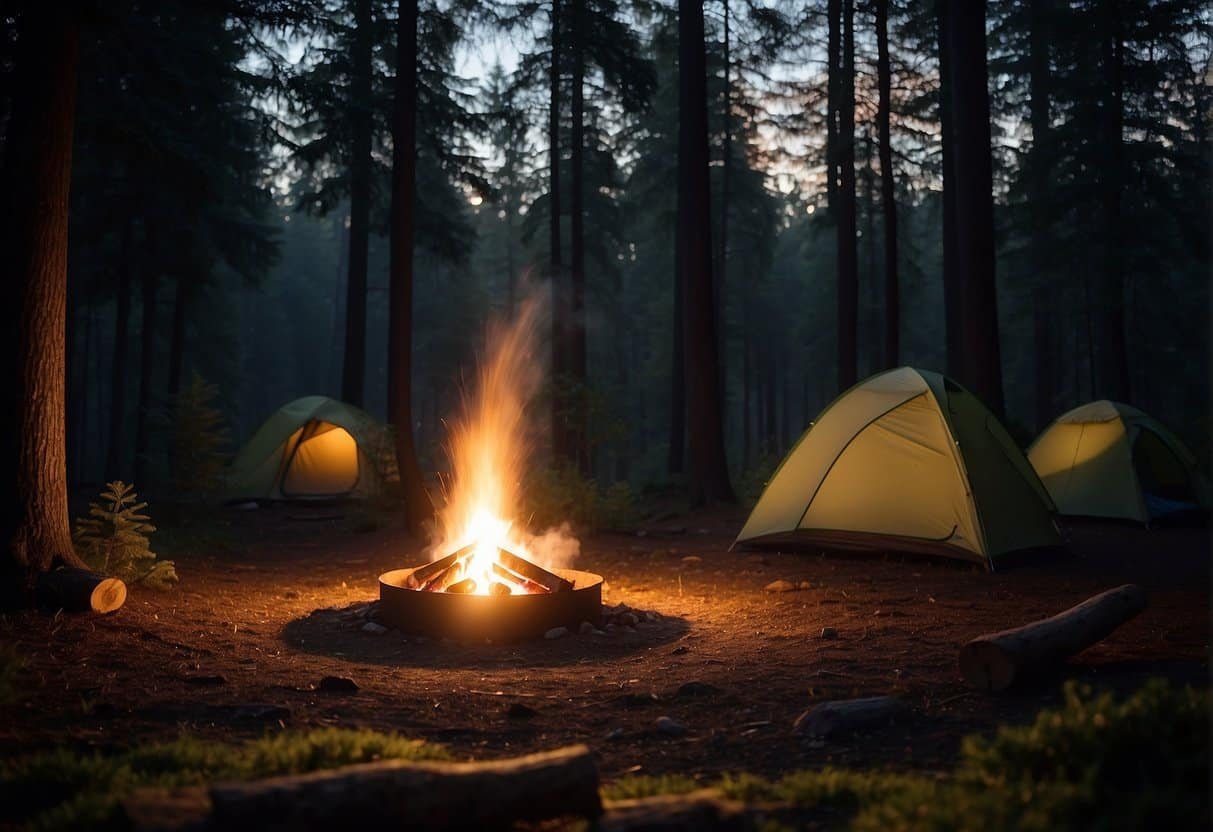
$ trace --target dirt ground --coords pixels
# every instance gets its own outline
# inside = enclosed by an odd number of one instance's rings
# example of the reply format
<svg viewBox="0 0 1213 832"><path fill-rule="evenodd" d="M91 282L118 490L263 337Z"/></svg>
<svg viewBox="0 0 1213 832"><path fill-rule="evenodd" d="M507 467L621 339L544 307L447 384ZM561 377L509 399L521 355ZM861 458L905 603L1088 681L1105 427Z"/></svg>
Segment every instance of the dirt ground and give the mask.
<svg viewBox="0 0 1213 832"><path fill-rule="evenodd" d="M354 507L274 507L245 512L224 508L165 535L183 580L167 594L134 588L124 610L105 618L27 613L0 620L0 639L14 644L27 663L18 677L18 701L0 707L0 753L10 755L58 745L110 749L187 732L232 741L287 727L369 727L442 742L459 758L498 758L583 741L597 752L604 777L675 772L701 776L744 769L766 774L826 764L931 770L947 767L963 735L1026 719L1043 705L1056 703L1066 677L1129 691L1151 676L1207 685L1210 629L1208 531L1192 528L1148 530L1128 525L1069 525L1073 557L993 574L948 561L891 556L727 551L744 515L734 512L677 518L633 534L604 534L583 539L577 566L606 576L605 600L659 613L660 621L604 635L582 634L521 644L461 645L364 632L334 612L376 598L379 573L421 561L416 544L392 527L375 528ZM1055 613L1097 592L1132 580L1149 590L1148 610L1054 675L1002 696L966 690L957 670L957 648L972 637ZM889 693L903 694L914 708L907 720L851 740L803 742L790 731L797 714L822 700ZM324 692L315 688L328 675L349 677L359 686L355 692ZM811 588L780 594L763 590L773 580L809 581ZM660 715L684 724L685 736L667 736L654 727ZM837 638L822 638L823 626L835 629Z"/></svg>

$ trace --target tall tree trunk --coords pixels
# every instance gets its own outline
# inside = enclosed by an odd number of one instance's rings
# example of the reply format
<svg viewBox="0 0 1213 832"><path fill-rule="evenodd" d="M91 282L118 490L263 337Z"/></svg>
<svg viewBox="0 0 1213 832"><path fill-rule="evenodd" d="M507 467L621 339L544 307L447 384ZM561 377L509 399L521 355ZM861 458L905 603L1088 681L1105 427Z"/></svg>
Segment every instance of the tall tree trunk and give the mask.
<svg viewBox="0 0 1213 832"><path fill-rule="evenodd" d="M752 357L753 347L751 329L750 299L747 292L741 299L743 320L742 345L742 369L741 424L742 444L741 467L743 471L748 469L752 454L751 440L752 436L752 392L753 386Z"/></svg>
<svg viewBox="0 0 1213 832"><path fill-rule="evenodd" d="M1125 234L1122 224L1122 196L1124 176L1123 129L1123 73L1122 12L1119 0L1103 0L1100 11L1102 20L1101 57L1107 94L1102 109L1103 115L1102 144L1107 154L1106 164L1101 165L1102 221L1105 237L1104 252L1101 352L1103 356L1103 385L1108 398L1128 402L1131 396L1126 339L1124 258L1123 241Z"/></svg>
<svg viewBox="0 0 1213 832"><path fill-rule="evenodd" d="M433 514L433 506L425 488L415 449L411 397L412 375L412 332L414 244L416 193L417 0L398 0L397 58L393 128L393 154L391 204L388 360L388 418L395 430L395 449L406 528L416 536Z"/></svg>
<svg viewBox="0 0 1213 832"><path fill-rule="evenodd" d="M865 130L864 141L865 156L863 166L863 231L864 276L867 298L865 317L867 365L865 375L870 375L882 369L883 355L881 336L883 328L880 301L880 283L877 273L878 247L875 231L876 197L875 193L876 179L875 163L877 152L870 130Z"/></svg>
<svg viewBox="0 0 1213 832"><path fill-rule="evenodd" d="M190 295L191 293L188 278L179 274L174 281L174 290L169 355L169 375L166 389L167 399L174 402L180 389L184 365L186 333L186 325Z"/></svg>
<svg viewBox="0 0 1213 832"><path fill-rule="evenodd" d="M950 375L959 376L961 372L961 324L959 277L957 262L954 155L952 134L953 114L952 91L953 63L951 36L950 0L935 0L939 59L939 109L941 144L942 220L942 276L945 320L946 368Z"/></svg>
<svg viewBox="0 0 1213 832"><path fill-rule="evenodd" d="M571 137L570 228L571 232L570 295L568 337L568 376L570 400L568 409L571 423L569 430L569 460L585 477L591 474L587 432L586 375L585 245L584 238L584 63L585 59L584 0L572 0L572 46Z"/></svg>
<svg viewBox="0 0 1213 832"><path fill-rule="evenodd" d="M124 441L127 365L132 274L136 258L133 241L134 219L128 218L123 230L116 301L115 328L111 368L111 400L109 432L104 473L106 480L127 479L125 445Z"/></svg>
<svg viewBox="0 0 1213 832"><path fill-rule="evenodd" d="M764 334L762 347L763 355L763 382L764 386L763 403L763 445L765 454L774 454L777 450L777 369L773 331L769 329Z"/></svg>
<svg viewBox="0 0 1213 832"><path fill-rule="evenodd" d="M884 363L887 369L900 365L900 308L898 230L894 175L891 145L891 75L888 41L888 0L875 0L875 12L878 55L877 67L878 81L878 133L884 244Z"/></svg>
<svg viewBox="0 0 1213 832"><path fill-rule="evenodd" d="M826 153L827 177L827 205L831 221L837 221L838 201L838 169L839 151L838 144L839 112L841 108L841 98L842 70L840 58L841 50L841 0L827 0L828 43L827 48L827 130Z"/></svg>
<svg viewBox="0 0 1213 832"><path fill-rule="evenodd" d="M75 478L71 481L71 485L78 485L87 479L89 457L88 450L92 445L89 435L89 414L91 410L89 403L91 389L94 328L94 282L90 280L85 299L85 316L82 343L82 353L78 362L80 369L80 378L76 412L72 416L75 427L73 432L75 441L70 447L69 454L76 459L74 467Z"/></svg>
<svg viewBox="0 0 1213 832"><path fill-rule="evenodd" d="M854 121L855 97L854 62L854 0L842 0L842 42L840 92L838 119L838 204L836 229L837 251L838 370L837 381L840 391L855 385L858 371L858 264L856 222L855 138Z"/></svg>
<svg viewBox="0 0 1213 832"><path fill-rule="evenodd" d="M147 488L149 456L149 419L152 406L152 381L155 354L157 303L157 276L153 269L149 268L142 273L141 289L142 315L140 353L140 382L136 431L135 454L135 480L143 489Z"/></svg>
<svg viewBox="0 0 1213 832"><path fill-rule="evenodd" d="M951 80L953 111L953 155L956 193L955 218L957 265L960 281L961 380L999 416L1004 413L995 274L995 252L990 117L988 92L984 0L950 0L952 54L955 70Z"/></svg>
<svg viewBox="0 0 1213 832"><path fill-rule="evenodd" d="M0 547L0 606L7 608L27 602L36 574L59 564L82 565L73 550L68 519L65 441L65 346L69 199L76 88L78 41L74 10L30 3L21 17L12 121L4 157L0 197L6 203L5 241L14 295L4 307L5 385L14 399L4 410L5 490L0 511L4 546Z"/></svg>
<svg viewBox="0 0 1213 832"><path fill-rule="evenodd" d="M674 275L672 342L670 413L667 470L670 475L685 473L686 422L687 416L685 358L685 291L682 277L681 252L676 239Z"/></svg>
<svg viewBox="0 0 1213 832"><path fill-rule="evenodd" d="M561 210L561 161L560 138L561 94L561 0L551 0L550 22L551 44L549 75L549 191L550 205L549 228L552 330L551 335L551 425L553 461L559 463L567 458L568 444L565 427L565 405L563 393L566 369L566 305L562 253Z"/></svg>
<svg viewBox="0 0 1213 832"><path fill-rule="evenodd" d="M1051 3L1047 0L1030 0L1029 69L1030 115L1032 142L1028 158L1030 214L1035 217L1049 199L1051 148L1049 84L1050 57L1048 17ZM1053 358L1056 347L1052 334L1050 270L1053 262L1051 230L1046 222L1034 218L1031 226L1031 259L1036 287L1033 293L1035 333L1035 418L1037 431L1042 430L1052 419L1055 384Z"/></svg>
<svg viewBox="0 0 1213 832"><path fill-rule="evenodd" d="M372 113L371 82L373 70L372 59L372 19L371 0L355 0L355 29L353 45L350 112L351 142L350 183L350 242L347 284L345 335L342 380L342 400L361 408L364 400L367 284L369 247L369 228L372 130Z"/></svg>
<svg viewBox="0 0 1213 832"><path fill-rule="evenodd" d="M678 258L685 305L684 355L688 410L695 417L687 420L689 492L692 506L716 501L735 502L727 468L722 423L715 295L713 291L707 107L706 49L702 1L679 0L679 55Z"/></svg>
<svg viewBox="0 0 1213 832"><path fill-rule="evenodd" d="M727 398L729 346L728 337L727 293L728 289L728 217L729 213L732 159L732 104L730 38L730 0L723 0L723 96L722 153L720 185L721 189L719 253L715 273L714 292L719 334L719 343L721 412L726 448L728 447L728 415Z"/></svg>

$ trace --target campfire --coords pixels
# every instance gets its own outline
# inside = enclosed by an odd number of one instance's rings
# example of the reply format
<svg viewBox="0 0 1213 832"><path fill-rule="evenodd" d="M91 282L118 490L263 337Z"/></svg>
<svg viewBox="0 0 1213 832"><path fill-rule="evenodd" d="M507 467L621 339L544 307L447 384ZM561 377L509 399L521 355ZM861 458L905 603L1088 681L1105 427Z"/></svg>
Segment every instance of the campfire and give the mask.
<svg viewBox="0 0 1213 832"><path fill-rule="evenodd" d="M462 416L451 425L447 451L451 464L429 564L385 573L380 579L382 618L405 631L453 637L504 638L539 635L552 627L598 621L601 614L601 576L566 568L580 546L564 528L533 535L515 519L524 516L521 485L534 450L526 418L526 407L542 383L542 364L536 358L534 334L538 329L540 305L528 301L512 325L490 329L487 348L473 387L465 396Z"/></svg>

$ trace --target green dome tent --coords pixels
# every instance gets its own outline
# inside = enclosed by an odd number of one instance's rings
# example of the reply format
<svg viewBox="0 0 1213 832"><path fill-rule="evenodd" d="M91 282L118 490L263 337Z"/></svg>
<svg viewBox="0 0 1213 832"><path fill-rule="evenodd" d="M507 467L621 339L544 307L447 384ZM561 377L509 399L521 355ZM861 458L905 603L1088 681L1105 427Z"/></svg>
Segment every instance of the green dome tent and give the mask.
<svg viewBox="0 0 1213 832"><path fill-rule="evenodd" d="M239 452L229 469L225 488L229 497L248 499L310 499L372 495L381 487L386 469L381 463L385 456L385 428L360 409L336 400L321 396L308 396L286 404L268 418Z"/></svg>
<svg viewBox="0 0 1213 832"><path fill-rule="evenodd" d="M975 396L939 373L904 367L871 376L834 400L804 434L773 475L737 539L738 544L807 542L831 547L909 551L943 555L987 564L991 569L1009 552L1058 546L1062 542L1053 519L1054 509L1047 492L1024 456L996 418Z"/></svg>
<svg viewBox="0 0 1213 832"><path fill-rule="evenodd" d="M1076 408L1060 416L1035 440L1028 452L1029 459L1063 515L1099 517L1134 520L1145 524L1162 516L1209 508L1207 485L1196 467L1196 458L1173 433L1155 419L1129 405L1101 399Z"/></svg>

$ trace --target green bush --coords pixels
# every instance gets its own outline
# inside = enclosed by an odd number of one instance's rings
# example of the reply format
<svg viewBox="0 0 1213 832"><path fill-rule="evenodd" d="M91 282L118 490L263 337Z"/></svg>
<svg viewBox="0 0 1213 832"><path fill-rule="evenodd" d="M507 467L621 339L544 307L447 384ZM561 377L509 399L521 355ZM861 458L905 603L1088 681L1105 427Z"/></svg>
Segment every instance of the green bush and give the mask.
<svg viewBox="0 0 1213 832"><path fill-rule="evenodd" d="M173 561L161 560L151 551L149 535L155 531L148 516L141 513L148 504L138 501L132 486L119 481L109 482L97 501L90 504L88 516L77 519L74 537L79 556L94 570L120 578L129 583L142 583L155 589L167 589L178 581Z"/></svg>
<svg viewBox="0 0 1213 832"><path fill-rule="evenodd" d="M691 792L706 786L688 777L680 775L664 775L660 776L640 775L633 775L618 779L602 787L601 792L603 798L609 800L634 799L669 794L682 794Z"/></svg>
<svg viewBox="0 0 1213 832"><path fill-rule="evenodd" d="M211 404L218 394L217 387L207 382L195 371L190 380L178 393L173 404L172 447L172 463L175 486L180 494L208 494L220 489L228 460L229 438L220 412Z"/></svg>
<svg viewBox="0 0 1213 832"><path fill-rule="evenodd" d="M430 760L448 758L444 748L397 735L357 730L328 729L306 732L284 732L240 745L228 745L185 737L175 741L144 746L116 755L81 754L61 748L16 760L0 762L0 828L19 823L34 829L72 829L95 828L112 824L116 808L121 800L140 786L175 787L227 780L245 780L303 772L382 759Z"/></svg>
<svg viewBox="0 0 1213 832"><path fill-rule="evenodd" d="M635 521L636 503L634 494L626 482L615 483L602 492L593 479L583 477L576 469L568 466L536 470L528 477L524 490L524 514L528 519L527 525L533 529L553 528L567 522L582 530L623 528Z"/></svg>

